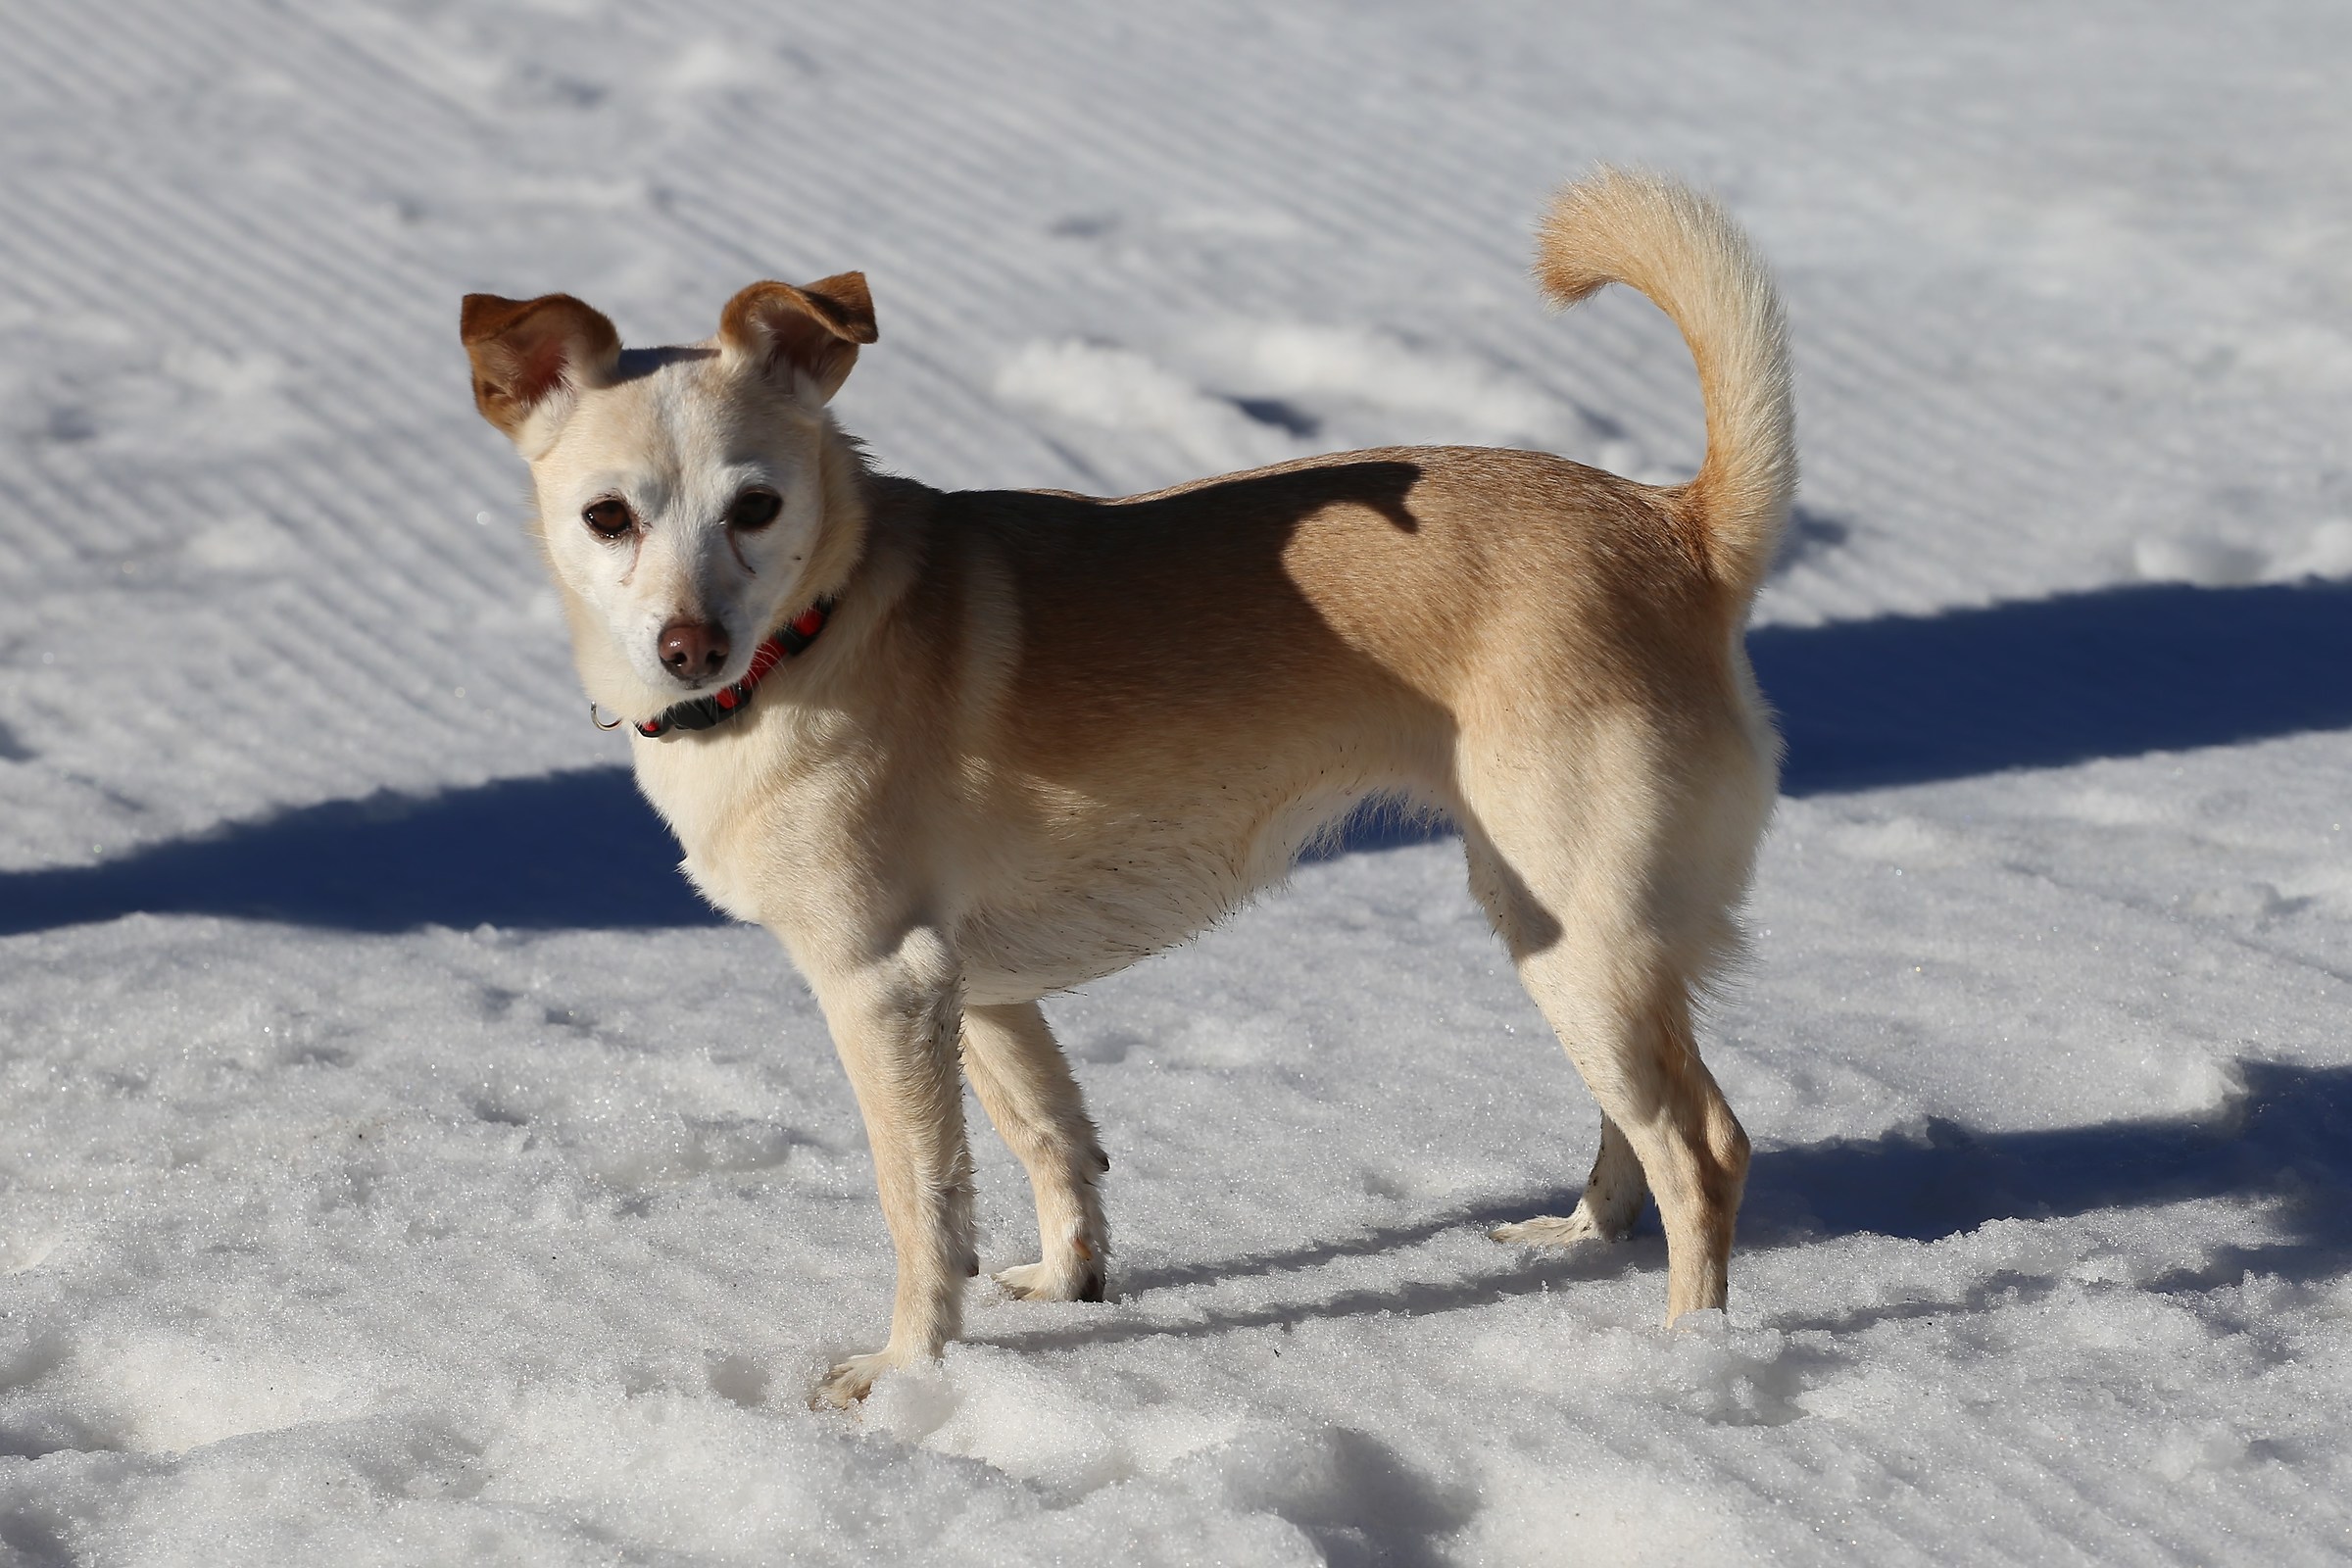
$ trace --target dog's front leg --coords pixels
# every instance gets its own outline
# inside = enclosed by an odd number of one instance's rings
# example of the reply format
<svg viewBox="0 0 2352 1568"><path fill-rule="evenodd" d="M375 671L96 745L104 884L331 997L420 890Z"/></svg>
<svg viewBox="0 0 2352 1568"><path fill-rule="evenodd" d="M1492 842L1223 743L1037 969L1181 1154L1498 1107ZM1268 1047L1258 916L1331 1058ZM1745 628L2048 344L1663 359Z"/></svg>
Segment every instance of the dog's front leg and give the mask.
<svg viewBox="0 0 2352 1568"><path fill-rule="evenodd" d="M971 1165L963 1123L957 1046L960 1024L960 974L950 946L933 930L919 928L903 937L885 957L811 977L864 1118L882 1205L897 1251L897 1286L890 1341L880 1352L852 1357L832 1369L810 1402L844 1408L863 1398L883 1371L937 1354L959 1332L963 1284L976 1270Z"/></svg>

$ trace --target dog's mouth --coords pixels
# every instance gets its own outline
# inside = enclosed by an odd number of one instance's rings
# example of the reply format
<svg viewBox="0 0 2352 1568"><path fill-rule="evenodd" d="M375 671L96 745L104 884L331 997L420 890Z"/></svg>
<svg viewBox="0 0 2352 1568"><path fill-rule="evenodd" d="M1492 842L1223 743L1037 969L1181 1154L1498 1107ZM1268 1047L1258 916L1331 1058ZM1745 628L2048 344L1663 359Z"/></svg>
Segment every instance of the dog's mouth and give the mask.
<svg viewBox="0 0 2352 1568"><path fill-rule="evenodd" d="M710 703L739 688L756 665L756 661L732 661L730 667L706 678L684 679L673 676L662 683L662 694L657 698L663 711L678 708ZM745 667L738 669L732 668L732 663L742 663Z"/></svg>

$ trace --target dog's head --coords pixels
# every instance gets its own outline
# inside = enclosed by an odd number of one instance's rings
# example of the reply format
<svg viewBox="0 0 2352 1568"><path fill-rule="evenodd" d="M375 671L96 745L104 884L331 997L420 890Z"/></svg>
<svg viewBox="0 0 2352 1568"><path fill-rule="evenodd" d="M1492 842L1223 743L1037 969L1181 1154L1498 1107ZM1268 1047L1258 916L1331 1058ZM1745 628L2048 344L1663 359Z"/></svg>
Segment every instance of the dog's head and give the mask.
<svg viewBox="0 0 2352 1568"><path fill-rule="evenodd" d="M862 274L846 273L805 286L757 282L727 304L715 338L685 348L624 350L606 317L566 294L522 301L467 295L460 321L480 413L513 440L532 469L541 536L564 598L588 694L611 710L638 720L742 678L760 642L836 582L817 580L843 564L823 536L848 455L825 408L877 329Z"/></svg>

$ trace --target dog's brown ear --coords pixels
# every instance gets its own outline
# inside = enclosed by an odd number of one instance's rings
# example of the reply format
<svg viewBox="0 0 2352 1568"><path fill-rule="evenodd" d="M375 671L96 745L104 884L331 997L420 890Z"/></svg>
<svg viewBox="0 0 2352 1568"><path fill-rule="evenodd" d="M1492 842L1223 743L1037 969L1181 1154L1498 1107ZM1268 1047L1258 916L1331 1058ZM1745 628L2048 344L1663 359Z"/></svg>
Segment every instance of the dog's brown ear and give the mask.
<svg viewBox="0 0 2352 1568"><path fill-rule="evenodd" d="M476 406L487 420L516 441L532 413L557 391L601 383L610 373L621 348L617 333L606 317L572 296L558 294L521 302L485 294L467 294L463 303L460 335L470 357Z"/></svg>
<svg viewBox="0 0 2352 1568"><path fill-rule="evenodd" d="M831 400L854 367L859 345L876 341L878 335L870 296L862 273L852 270L802 287L766 280L741 290L723 310L718 336L725 349L751 358L771 375L806 375L824 401Z"/></svg>

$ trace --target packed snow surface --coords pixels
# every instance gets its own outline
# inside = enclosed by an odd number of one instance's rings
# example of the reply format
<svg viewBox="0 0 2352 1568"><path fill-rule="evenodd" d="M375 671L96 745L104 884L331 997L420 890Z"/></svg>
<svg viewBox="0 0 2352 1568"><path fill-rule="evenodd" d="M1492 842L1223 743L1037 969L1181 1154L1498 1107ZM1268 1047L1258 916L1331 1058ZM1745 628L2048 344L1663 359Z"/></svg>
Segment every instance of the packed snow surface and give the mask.
<svg viewBox="0 0 2352 1568"><path fill-rule="evenodd" d="M2352 1553L2352 10L2302 4L1750 6L889 3L14 0L0 13L0 1546L12 1563L972 1563L2320 1562ZM1648 479L1688 473L1701 441L1691 367L1661 316L1623 292L1548 320L1525 276L1532 223L1551 186L1601 159L1672 169L1719 191L1779 268L1794 325L1806 488L1751 644L1792 748L1753 904L1754 961L1711 1017L1706 1053L1758 1146L1729 1309L1668 1332L1655 1220L1618 1248L1535 1257L1488 1242L1489 1226L1572 1203L1598 1119L1473 908L1450 842L1373 831L1199 944L1050 1004L1112 1152L1113 1301L1048 1307L972 1289L968 1340L845 1416L804 1407L828 1358L880 1343L893 1267L853 1105L814 1007L768 938L703 909L583 705L524 524L520 464L471 410L454 325L461 292L579 293L640 343L700 338L743 282L865 270L883 327L837 407L884 465L940 483L1125 491L1318 450L1419 440L1537 445ZM979 1130L987 1264L1034 1255L1018 1168Z"/></svg>

